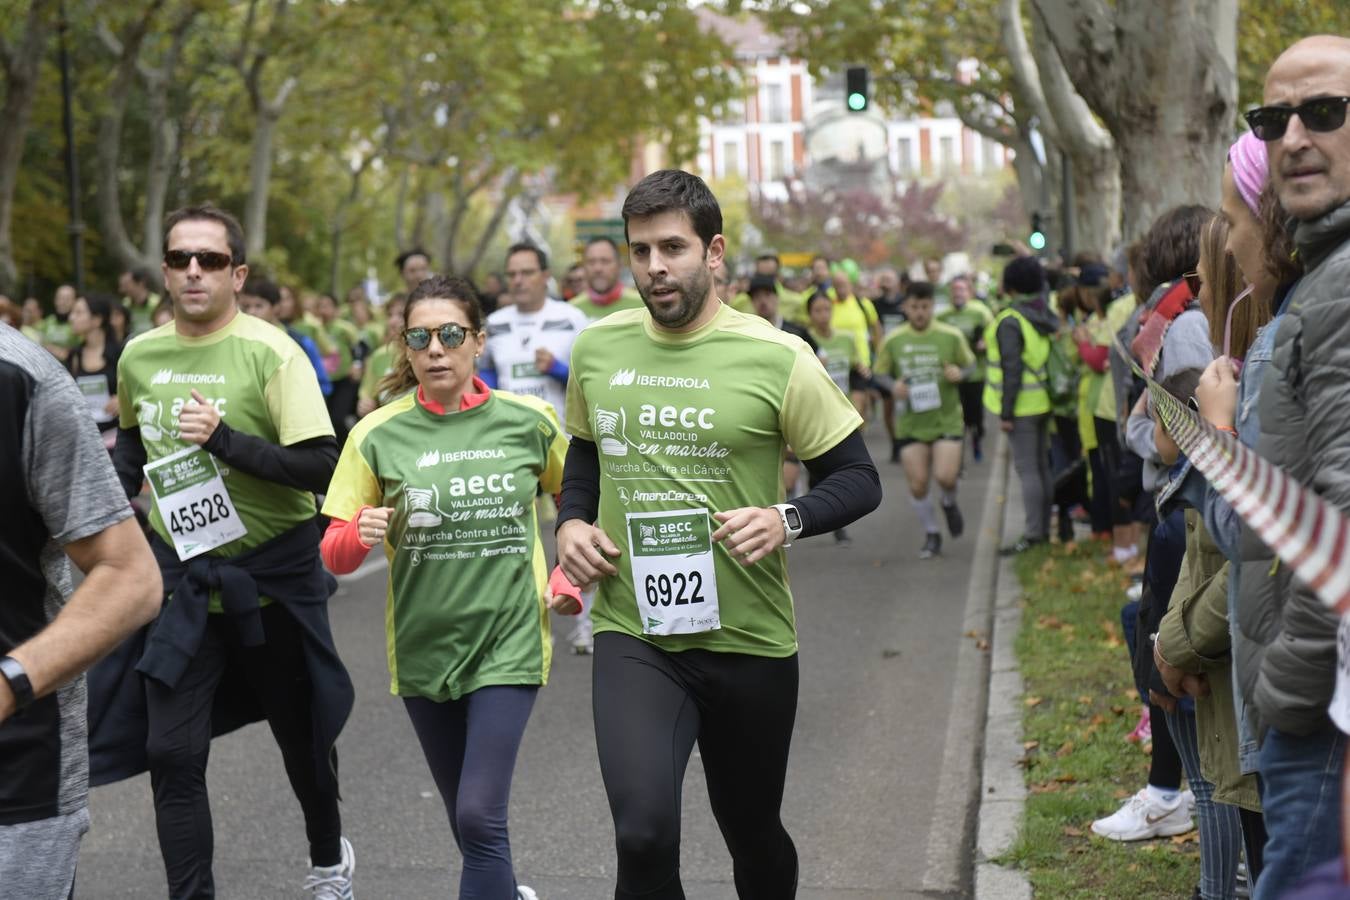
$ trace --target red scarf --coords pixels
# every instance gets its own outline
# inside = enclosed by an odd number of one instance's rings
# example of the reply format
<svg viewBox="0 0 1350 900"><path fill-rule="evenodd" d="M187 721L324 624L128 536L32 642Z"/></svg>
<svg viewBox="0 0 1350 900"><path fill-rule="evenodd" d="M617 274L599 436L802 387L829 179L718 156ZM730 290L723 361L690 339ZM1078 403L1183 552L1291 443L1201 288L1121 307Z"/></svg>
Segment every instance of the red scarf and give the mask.
<svg viewBox="0 0 1350 900"><path fill-rule="evenodd" d="M623 291L623 287L621 283L616 283L611 290L603 294L597 294L588 287L586 291L592 303L598 306L608 306L618 301Z"/></svg>
<svg viewBox="0 0 1350 900"><path fill-rule="evenodd" d="M1154 308L1145 310L1141 315L1139 331L1131 344L1131 351L1146 372L1152 377L1162 349L1165 335L1172 322L1187 309L1195 299L1184 279L1178 279L1165 293Z"/></svg>

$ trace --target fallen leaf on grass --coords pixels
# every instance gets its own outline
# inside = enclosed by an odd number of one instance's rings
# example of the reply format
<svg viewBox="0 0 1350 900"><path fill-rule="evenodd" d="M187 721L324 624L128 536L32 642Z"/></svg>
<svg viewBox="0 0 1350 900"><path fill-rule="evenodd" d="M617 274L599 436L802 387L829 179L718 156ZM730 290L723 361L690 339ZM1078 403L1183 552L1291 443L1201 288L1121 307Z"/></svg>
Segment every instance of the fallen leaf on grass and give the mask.
<svg viewBox="0 0 1350 900"><path fill-rule="evenodd" d="M1093 703L1095 699L1093 696L1087 695L1081 695L1077 697L1077 701L1079 704L1086 705Z"/></svg>
<svg viewBox="0 0 1350 900"><path fill-rule="evenodd" d="M1056 757L1063 758L1071 754L1075 750L1075 745L1073 741L1067 741L1060 746L1056 752Z"/></svg>
<svg viewBox="0 0 1350 900"><path fill-rule="evenodd" d="M1042 698L1033 696L1025 698L1024 703L1025 707L1034 707L1040 705L1042 702Z"/></svg>
<svg viewBox="0 0 1350 900"><path fill-rule="evenodd" d="M1130 791L1123 789L1119 789L1112 793L1113 799L1125 799L1133 795Z"/></svg>
<svg viewBox="0 0 1350 900"><path fill-rule="evenodd" d="M1084 837L1084 831L1072 826L1065 826L1062 831L1065 836L1074 837Z"/></svg>
<svg viewBox="0 0 1350 900"><path fill-rule="evenodd" d="M1077 780L1075 775L1067 773L1065 773L1055 777L1054 781L1064 784L1076 783Z"/></svg>
<svg viewBox="0 0 1350 900"><path fill-rule="evenodd" d="M1028 740L1023 743L1024 750L1031 750L1036 749L1039 745L1039 740Z"/></svg>
<svg viewBox="0 0 1350 900"><path fill-rule="evenodd" d="M1194 830L1183 834L1170 837L1170 842L1174 845L1181 845L1194 843L1198 843L1198 832Z"/></svg>
<svg viewBox="0 0 1350 900"><path fill-rule="evenodd" d="M1114 705L1110 707L1112 713L1118 716L1124 715L1126 709L1122 706Z"/></svg>
<svg viewBox="0 0 1350 900"><path fill-rule="evenodd" d="M1028 789L1030 793L1034 794L1055 793L1062 791L1062 786L1054 781L1030 785Z"/></svg>

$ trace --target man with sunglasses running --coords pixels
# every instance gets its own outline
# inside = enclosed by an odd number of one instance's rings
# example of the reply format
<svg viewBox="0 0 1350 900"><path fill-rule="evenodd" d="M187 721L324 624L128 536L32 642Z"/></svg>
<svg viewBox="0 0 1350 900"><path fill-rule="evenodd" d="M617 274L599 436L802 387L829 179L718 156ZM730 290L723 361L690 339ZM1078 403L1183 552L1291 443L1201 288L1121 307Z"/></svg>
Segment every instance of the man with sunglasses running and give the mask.
<svg viewBox="0 0 1350 900"><path fill-rule="evenodd" d="M168 597L140 652L138 643L123 654L121 675L143 690L145 730L133 735L130 717L109 715L91 700L94 729L95 783L150 770L158 832L171 898L214 897L212 824L205 774L212 734L266 717L305 818L311 867L305 886L319 898L352 898L353 852L341 832L334 744L354 702L353 686L334 648L327 616L327 599L335 585L320 564L314 493L326 489L339 452L313 369L301 348L284 331L238 310L237 297L247 278L242 230L232 215L210 206L182 208L167 217L163 274L175 319L129 342L119 362L120 429L114 462L126 492L135 496L147 479L153 491L152 544Z"/></svg>
<svg viewBox="0 0 1350 900"><path fill-rule="evenodd" d="M1306 271L1288 298L1260 395L1260 455L1302 478L1344 513L1350 514L1350 342L1350 130L1345 121L1350 98L1350 38L1317 35L1297 42L1274 62L1265 80L1264 105L1245 114L1255 136L1267 143L1270 176L1283 211L1295 220L1294 240ZM1342 624L1338 640L1338 617L1281 566L1272 577L1243 568L1234 622L1246 637L1261 632L1268 641L1234 641L1239 684L1264 733L1258 764L1268 841L1254 899L1281 897L1314 865L1339 855L1341 843L1340 785L1350 716L1350 628ZM1232 394L1233 369L1217 359L1205 379L1225 382ZM1243 545L1259 540L1244 528ZM1341 861L1331 862L1340 882Z"/></svg>

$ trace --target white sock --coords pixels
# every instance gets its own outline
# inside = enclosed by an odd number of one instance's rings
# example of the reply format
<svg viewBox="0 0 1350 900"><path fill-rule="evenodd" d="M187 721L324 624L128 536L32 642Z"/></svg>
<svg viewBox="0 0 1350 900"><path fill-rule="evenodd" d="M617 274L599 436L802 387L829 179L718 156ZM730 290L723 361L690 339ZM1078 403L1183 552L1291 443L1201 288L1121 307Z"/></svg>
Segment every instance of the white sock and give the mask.
<svg viewBox="0 0 1350 900"><path fill-rule="evenodd" d="M1138 547L1133 545L1125 548L1117 547L1113 548L1112 553L1114 558L1117 563L1123 563L1135 558L1138 554Z"/></svg>
<svg viewBox="0 0 1350 900"><path fill-rule="evenodd" d="M1174 789L1162 788L1149 784L1147 790L1150 798L1156 802L1168 805L1173 805L1177 800L1180 793L1180 789Z"/></svg>
<svg viewBox="0 0 1350 900"><path fill-rule="evenodd" d="M934 507L929 495L926 495L922 498L911 497L911 502L926 533L939 533L939 528Z"/></svg>
<svg viewBox="0 0 1350 900"><path fill-rule="evenodd" d="M951 507L956 505L956 489L948 490L944 488L942 491L942 505L945 507Z"/></svg>

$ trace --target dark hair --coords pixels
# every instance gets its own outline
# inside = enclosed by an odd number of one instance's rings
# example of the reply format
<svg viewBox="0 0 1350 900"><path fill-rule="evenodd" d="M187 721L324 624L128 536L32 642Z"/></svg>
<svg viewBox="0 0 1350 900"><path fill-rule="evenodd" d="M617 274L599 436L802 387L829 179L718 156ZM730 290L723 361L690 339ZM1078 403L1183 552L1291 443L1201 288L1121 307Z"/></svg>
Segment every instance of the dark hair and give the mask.
<svg viewBox="0 0 1350 900"><path fill-rule="evenodd" d="M431 257L426 251L419 247L414 247L404 251L397 256L394 261L397 270L401 273L409 259L415 256L420 256L426 259L430 263Z"/></svg>
<svg viewBox="0 0 1350 900"><path fill-rule="evenodd" d="M529 252L534 254L541 271L548 271L549 267L548 258L544 251L535 244L528 242L517 242L509 247L506 252L505 259L509 261L512 256L518 253L525 252Z"/></svg>
<svg viewBox="0 0 1350 900"><path fill-rule="evenodd" d="M702 179L690 173L672 169L663 169L649 174L633 187L624 201L622 209L626 239L630 221L634 218L645 218L668 212L677 211L685 214L706 250L715 236L722 233L723 219L718 201Z"/></svg>
<svg viewBox="0 0 1350 900"><path fill-rule="evenodd" d="M1175 281L1185 273L1194 269L1199 261L1201 229L1214 215L1214 211L1202 205L1191 204L1174 207L1164 212L1157 218L1143 239L1144 249L1140 262L1142 269L1137 273L1141 282L1137 291L1146 301L1158 286Z"/></svg>
<svg viewBox="0 0 1350 900"><path fill-rule="evenodd" d="M1103 260L1101 254L1095 251L1087 250L1083 250L1076 253L1072 258L1070 264L1073 268L1083 269L1092 266L1100 267L1103 266Z"/></svg>
<svg viewBox="0 0 1350 900"><path fill-rule="evenodd" d="M1043 267L1037 257L1023 256L1012 259L1003 271L1002 282L1004 291L1009 294L1026 295L1040 294L1044 291L1046 283Z"/></svg>
<svg viewBox="0 0 1350 900"><path fill-rule="evenodd" d="M148 271L141 267L136 267L125 270L125 274L131 277L133 281L143 286L150 286L150 275Z"/></svg>
<svg viewBox="0 0 1350 900"><path fill-rule="evenodd" d="M1302 261L1298 255L1288 226L1290 218L1281 206L1272 181L1267 180L1258 199L1258 219L1262 228L1266 266L1278 285L1286 285L1300 278L1305 270Z"/></svg>
<svg viewBox="0 0 1350 900"><path fill-rule="evenodd" d="M584 249L588 249L595 244L603 243L609 245L615 254L616 258L620 256L618 244L614 240L607 236L600 235L589 238L584 245Z"/></svg>
<svg viewBox="0 0 1350 900"><path fill-rule="evenodd" d="M473 283L459 276L433 275L419 283L407 297L404 307L405 324L414 306L425 300L447 300L458 304L467 316L472 333L482 332L484 324L481 302ZM405 345L399 344L396 358L392 370L378 383L376 395L390 397L400 395L418 385Z"/></svg>
<svg viewBox="0 0 1350 900"><path fill-rule="evenodd" d="M808 315L813 304L822 298L833 304L833 300L826 291L815 291L807 300L805 306Z"/></svg>
<svg viewBox="0 0 1350 900"><path fill-rule="evenodd" d="M112 310L116 302L109 294L99 291L88 291L76 296L76 301L83 299L89 309L91 316L97 317L102 320L101 328L104 334L106 346L115 346L118 342L117 335L112 323Z"/></svg>
<svg viewBox="0 0 1350 900"><path fill-rule="evenodd" d="M1204 370L1197 367L1192 367L1179 370L1171 374L1158 384L1162 389L1185 405L1195 393Z"/></svg>
<svg viewBox="0 0 1350 900"><path fill-rule="evenodd" d="M827 255L819 253L812 257L810 265L813 269L816 261L824 261L827 265L827 267L832 265L832 261Z"/></svg>
<svg viewBox="0 0 1350 900"><path fill-rule="evenodd" d="M921 300L925 299L932 300L935 295L934 285L930 282L926 281L914 281L905 287L904 296L904 300L913 299L917 299Z"/></svg>
<svg viewBox="0 0 1350 900"><path fill-rule="evenodd" d="M778 255L773 253L764 253L759 255L755 259L756 263L763 261L772 261L775 265L776 268L781 268L781 261Z"/></svg>
<svg viewBox="0 0 1350 900"><path fill-rule="evenodd" d="M273 306L279 305L281 298L280 291L275 282L263 277L250 275L246 280L240 292L241 295L255 296L266 301Z"/></svg>
<svg viewBox="0 0 1350 900"><path fill-rule="evenodd" d="M176 225L184 221L206 220L216 222L225 228L232 266L236 267L246 264L246 255L244 234L240 224L236 218L227 212L208 203L203 205L182 207L170 213L165 220L164 229L164 247L168 249L170 233Z"/></svg>

